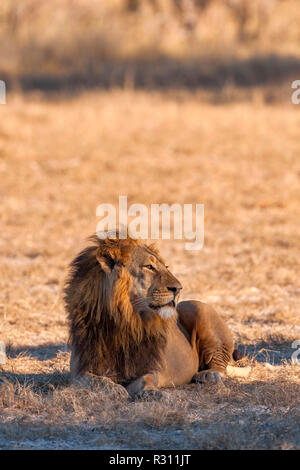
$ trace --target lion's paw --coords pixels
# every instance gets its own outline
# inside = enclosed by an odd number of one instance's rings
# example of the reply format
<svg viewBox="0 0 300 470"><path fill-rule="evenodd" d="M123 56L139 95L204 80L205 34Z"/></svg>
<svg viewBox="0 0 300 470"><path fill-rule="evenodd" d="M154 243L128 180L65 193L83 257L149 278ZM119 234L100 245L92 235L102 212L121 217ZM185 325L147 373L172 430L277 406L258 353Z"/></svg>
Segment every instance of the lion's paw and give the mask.
<svg viewBox="0 0 300 470"><path fill-rule="evenodd" d="M142 390L138 392L134 395L134 398L137 399L145 401L168 401L170 397L170 393L160 390L156 389L153 389L149 390Z"/></svg>
<svg viewBox="0 0 300 470"><path fill-rule="evenodd" d="M223 381L223 376L221 372L220 371L212 370L204 370L206 371L197 372L199 373L195 374L192 380L197 383L206 383L215 384L222 383Z"/></svg>

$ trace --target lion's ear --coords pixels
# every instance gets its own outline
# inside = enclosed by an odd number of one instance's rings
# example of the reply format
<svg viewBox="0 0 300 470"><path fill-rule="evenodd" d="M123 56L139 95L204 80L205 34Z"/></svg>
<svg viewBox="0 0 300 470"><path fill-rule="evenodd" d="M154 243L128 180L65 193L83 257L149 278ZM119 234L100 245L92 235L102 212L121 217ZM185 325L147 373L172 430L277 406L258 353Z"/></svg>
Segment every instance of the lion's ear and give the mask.
<svg viewBox="0 0 300 470"><path fill-rule="evenodd" d="M110 257L109 256L105 256L98 254L96 254L96 258L101 268L106 274L110 274L113 269L115 264L114 260Z"/></svg>

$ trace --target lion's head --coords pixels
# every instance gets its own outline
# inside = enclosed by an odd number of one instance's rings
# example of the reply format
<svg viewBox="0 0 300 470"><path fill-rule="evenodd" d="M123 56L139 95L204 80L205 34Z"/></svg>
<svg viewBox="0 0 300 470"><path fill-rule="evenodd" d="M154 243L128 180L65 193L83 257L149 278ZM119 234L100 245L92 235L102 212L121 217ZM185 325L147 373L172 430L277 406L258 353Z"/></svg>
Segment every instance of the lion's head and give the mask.
<svg viewBox="0 0 300 470"><path fill-rule="evenodd" d="M81 252L71 264L70 276L65 289L65 301L70 324L70 344L78 359L80 373L89 372L100 375L107 375L119 381L126 381L143 374L158 362L165 343L166 331L169 322L176 314L176 305L181 284L170 272L156 249L131 238L101 239L95 236L90 239L94 244Z"/></svg>

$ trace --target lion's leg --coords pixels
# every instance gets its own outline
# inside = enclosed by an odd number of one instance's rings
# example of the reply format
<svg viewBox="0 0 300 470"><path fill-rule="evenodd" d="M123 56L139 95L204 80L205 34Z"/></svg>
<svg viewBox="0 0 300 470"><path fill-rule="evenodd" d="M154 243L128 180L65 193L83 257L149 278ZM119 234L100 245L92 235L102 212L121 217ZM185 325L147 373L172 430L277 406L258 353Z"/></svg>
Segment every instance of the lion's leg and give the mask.
<svg viewBox="0 0 300 470"><path fill-rule="evenodd" d="M78 386L88 387L89 388L92 386L93 382L93 375L89 373L82 373L84 374L79 373L79 360L74 348L72 348L70 362L70 368L71 384Z"/></svg>
<svg viewBox="0 0 300 470"><path fill-rule="evenodd" d="M126 388L128 392L131 396L134 396L146 390L158 390L158 381L157 374L155 373L150 373L142 376L130 383Z"/></svg>
<svg viewBox="0 0 300 470"><path fill-rule="evenodd" d="M228 363L230 359L226 350L220 345L218 341L215 341L215 338L207 338L206 340L200 341L198 345L200 361L199 370L192 378L192 382L201 383L218 383L222 382L226 369Z"/></svg>
<svg viewBox="0 0 300 470"><path fill-rule="evenodd" d="M144 375L130 383L126 388L128 393L133 397L142 398L160 399L166 396L168 396L167 392L164 392L158 389L162 386L164 386L160 372L149 373Z"/></svg>
<svg viewBox="0 0 300 470"><path fill-rule="evenodd" d="M199 355L199 369L192 380L195 382L209 382L216 383L221 381L228 364L232 357L233 349L233 341L232 334L223 320L212 307L201 302L195 301L187 301L179 303L177 308L179 315L179 320L189 334L191 342L194 343Z"/></svg>
<svg viewBox="0 0 300 470"><path fill-rule="evenodd" d="M196 373L192 378L192 382L199 383L213 383L211 384L221 383L223 378L223 373L220 371L212 369L207 369L209 370L204 370Z"/></svg>
<svg viewBox="0 0 300 470"><path fill-rule="evenodd" d="M116 383L115 381L108 377L100 375L96 375L88 372L81 374L78 373L78 362L77 357L73 350L72 350L70 366L71 378L71 384L76 387L92 389L110 393L110 394L118 396L118 397L128 399L128 393L126 389L123 385Z"/></svg>
<svg viewBox="0 0 300 470"><path fill-rule="evenodd" d="M79 376L78 369L79 363L77 353L76 355L75 351L73 347L71 351L70 365L71 383L76 383L80 378L80 374Z"/></svg>

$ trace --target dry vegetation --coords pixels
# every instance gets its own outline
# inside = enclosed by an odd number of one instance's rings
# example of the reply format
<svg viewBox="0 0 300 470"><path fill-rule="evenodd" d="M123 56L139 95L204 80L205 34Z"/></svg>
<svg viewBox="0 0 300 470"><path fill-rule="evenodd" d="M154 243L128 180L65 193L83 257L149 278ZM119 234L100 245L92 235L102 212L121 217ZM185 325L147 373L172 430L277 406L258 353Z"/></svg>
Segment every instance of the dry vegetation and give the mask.
<svg viewBox="0 0 300 470"><path fill-rule="evenodd" d="M43 100L37 95L11 95L7 106L1 108L1 198L2 202L0 254L1 262L0 339L7 344L8 361L2 366L0 439L2 448L50 447L155 448L295 448L299 445L299 366L291 364L292 342L300 338L299 319L299 179L299 110L294 105L266 105L257 101L226 104L219 106L204 103L200 96L193 94L166 95L123 91L84 94L72 99ZM128 402L118 390L107 391L103 386L91 391L70 387L66 319L61 297L61 290L68 263L97 225L96 208L100 202L117 202L118 194L128 194L129 203L189 202L205 204L205 248L200 252L187 252L179 241L160 241L161 251L184 286L183 298L196 298L213 303L222 312L253 367L250 377L246 379L229 378L219 387L189 385L172 392L168 402Z"/></svg>
<svg viewBox="0 0 300 470"><path fill-rule="evenodd" d="M80 88L119 86L143 88L214 87L221 88L231 85L243 86L273 84L278 85L300 71L299 43L300 37L299 29L300 13L298 0L56 0L47 3L36 0L26 0L19 2L12 0L0 0L0 41L1 47L0 74L10 87L26 89L63 89L68 91Z"/></svg>
<svg viewBox="0 0 300 470"><path fill-rule="evenodd" d="M9 89L6 106L1 106L0 145L1 212L0 217L0 338L7 346L7 363L0 366L0 448L46 448L255 449L299 449L299 419L300 365L291 364L292 342L300 339L299 315L300 299L299 275L300 245L299 222L300 177L300 107L291 104L291 80L300 79L298 0L254 1L243 0L183 2L137 1L55 0L51 2L2 0L0 7L0 79L6 79ZM202 252L188 252L180 241L161 241L158 248L184 287L182 299L195 298L214 304L225 317L236 338L236 343L247 355L242 364L252 364L249 378L228 377L222 386L187 385L171 391L169 397L159 402L129 401L120 388L97 383L92 390L69 385L68 329L61 294L68 264L97 226L96 207L103 202L118 204L118 195L127 195L129 203L205 203L205 243ZM49 89L75 91L84 88L83 93L49 94ZM262 27L258 5L267 5ZM19 88L45 90L24 93ZM174 3L186 6L175 11ZM243 14L240 5L249 5Z"/></svg>

